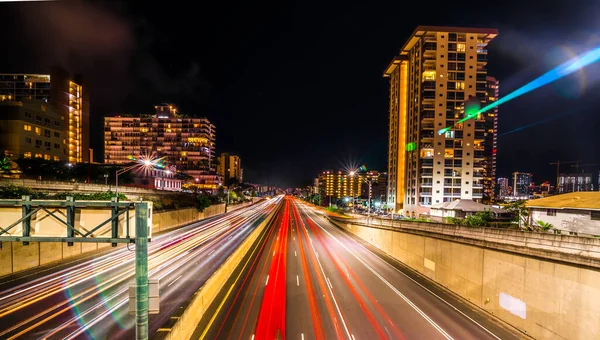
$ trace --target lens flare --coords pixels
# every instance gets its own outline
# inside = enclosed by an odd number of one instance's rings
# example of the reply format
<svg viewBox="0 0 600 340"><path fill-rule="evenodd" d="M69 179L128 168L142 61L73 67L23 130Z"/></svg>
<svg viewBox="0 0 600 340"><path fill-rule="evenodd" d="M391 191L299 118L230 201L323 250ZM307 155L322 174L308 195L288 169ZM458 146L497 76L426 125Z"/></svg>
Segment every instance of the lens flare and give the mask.
<svg viewBox="0 0 600 340"><path fill-rule="evenodd" d="M475 117L479 114L490 110L502 104L520 96L564 77L574 72L599 60L600 58L600 46L594 49L589 51L558 66L516 90L494 102L470 114L466 114L465 117L458 121L457 125ZM453 128L454 127L448 127L438 131L439 136Z"/></svg>

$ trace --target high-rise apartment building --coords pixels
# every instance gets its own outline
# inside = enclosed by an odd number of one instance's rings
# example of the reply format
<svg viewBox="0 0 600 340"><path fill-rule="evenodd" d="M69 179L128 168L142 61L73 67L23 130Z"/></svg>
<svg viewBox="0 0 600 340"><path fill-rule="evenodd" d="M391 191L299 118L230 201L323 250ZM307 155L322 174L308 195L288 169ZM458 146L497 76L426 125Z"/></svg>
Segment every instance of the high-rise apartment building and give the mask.
<svg viewBox="0 0 600 340"><path fill-rule="evenodd" d="M54 67L49 75L39 74L0 74L0 102L12 102L23 103L30 100L48 102L61 116L61 125L66 135L67 155L66 160L72 163L85 162L90 161L89 134L90 111L89 106L89 93L85 89L81 75L71 76L65 69Z"/></svg>
<svg viewBox="0 0 600 340"><path fill-rule="evenodd" d="M218 158L217 167L217 174L223 177L224 182L228 183L232 180L243 181L242 174L241 161L239 156L226 153L221 153Z"/></svg>
<svg viewBox="0 0 600 340"><path fill-rule="evenodd" d="M177 170L194 177L215 172L214 156L216 128L207 118L192 118L178 114L176 107L168 104L163 104L155 107L156 111L154 115L104 117L104 132L105 140L104 163L125 164L130 162L130 157L149 156L166 157L170 165L176 166Z"/></svg>
<svg viewBox="0 0 600 340"><path fill-rule="evenodd" d="M532 173L513 172L513 197L523 197L531 195L532 177Z"/></svg>
<svg viewBox="0 0 600 340"><path fill-rule="evenodd" d="M328 170L319 174L317 186L323 199L323 204L336 204L337 200L347 198L352 201L361 195L362 186L362 176L357 174L351 174L340 171Z"/></svg>
<svg viewBox="0 0 600 340"><path fill-rule="evenodd" d="M504 198L512 195L512 188L509 183L509 179L507 178L497 178L498 195L500 199L504 199Z"/></svg>
<svg viewBox="0 0 600 340"><path fill-rule="evenodd" d="M2 154L15 158L41 158L46 160L63 161L68 161L67 133L63 116L44 100L28 100L24 101L0 101L0 145Z"/></svg>
<svg viewBox="0 0 600 340"><path fill-rule="evenodd" d="M559 184L558 193L565 193L583 191L593 191L592 174L590 173L573 173L569 174L559 174Z"/></svg>
<svg viewBox="0 0 600 340"><path fill-rule="evenodd" d="M484 142L483 144L485 161L484 159L483 196L483 203L489 203L495 199L496 169L498 118L498 106L487 112L483 113L485 124ZM485 105L488 105L498 100L499 96L499 81L493 77L489 76L486 79L487 84Z"/></svg>
<svg viewBox="0 0 600 340"><path fill-rule="evenodd" d="M51 88L51 76L42 74L0 74L0 101L18 101L16 102L27 100L42 100L48 102L50 98Z"/></svg>
<svg viewBox="0 0 600 340"><path fill-rule="evenodd" d="M388 172L388 209L398 212L418 213L428 213L430 205L458 199L482 200L486 158L485 153L486 121L482 114L461 124L456 122L465 116L465 102L476 102L478 106L487 102L487 45L499 32L494 29L419 26L413 33L384 72L384 77L390 77ZM455 126L450 130L440 135L438 131L448 126Z"/></svg>

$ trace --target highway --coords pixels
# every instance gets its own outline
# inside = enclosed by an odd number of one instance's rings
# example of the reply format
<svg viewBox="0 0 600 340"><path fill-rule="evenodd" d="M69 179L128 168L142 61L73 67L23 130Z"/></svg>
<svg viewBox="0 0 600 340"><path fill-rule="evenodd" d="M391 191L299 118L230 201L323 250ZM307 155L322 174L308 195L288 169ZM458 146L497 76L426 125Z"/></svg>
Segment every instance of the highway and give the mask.
<svg viewBox="0 0 600 340"><path fill-rule="evenodd" d="M34 270L24 274L10 276L0 279L0 339L135 339L134 323L136 318L128 313L128 287L133 284L134 266L134 244L127 248L121 248L88 258L54 266L44 271ZM271 199L154 237L149 244L149 277L160 281L160 314L150 315L148 334L152 335L169 320L170 316L192 296L244 239L280 203L280 197Z"/></svg>
<svg viewBox="0 0 600 340"><path fill-rule="evenodd" d="M221 293L210 307L194 333L194 339L340 339L518 339L518 335L497 323L488 316L411 273L390 258L373 249L337 228L324 217L322 212L286 195L273 224L265 230L229 281L224 286L236 285L231 295Z"/></svg>

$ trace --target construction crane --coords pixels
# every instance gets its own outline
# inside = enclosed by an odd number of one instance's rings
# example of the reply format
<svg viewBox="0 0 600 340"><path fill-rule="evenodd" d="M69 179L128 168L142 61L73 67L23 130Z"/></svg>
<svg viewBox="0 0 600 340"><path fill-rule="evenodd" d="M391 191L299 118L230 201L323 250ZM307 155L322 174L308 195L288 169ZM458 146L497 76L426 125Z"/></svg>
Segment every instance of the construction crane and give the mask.
<svg viewBox="0 0 600 340"><path fill-rule="evenodd" d="M576 168L575 173L579 173L579 168L582 167L598 166L598 164L579 164L579 162L577 162L573 165L570 166Z"/></svg>
<svg viewBox="0 0 600 340"><path fill-rule="evenodd" d="M560 169L560 165L563 164L570 164L574 163L579 164L580 162L579 160L575 161L563 161L557 160L559 161L548 163L551 165L555 165L557 166L556 179L556 185L555 190L558 195L559 191L559 187Z"/></svg>

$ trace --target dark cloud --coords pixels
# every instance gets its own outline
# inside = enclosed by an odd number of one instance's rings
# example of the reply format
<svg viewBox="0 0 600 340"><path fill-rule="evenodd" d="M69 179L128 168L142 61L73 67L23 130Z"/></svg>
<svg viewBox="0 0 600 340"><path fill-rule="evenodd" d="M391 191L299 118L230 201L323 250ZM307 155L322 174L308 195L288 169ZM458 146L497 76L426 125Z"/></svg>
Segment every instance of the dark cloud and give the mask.
<svg viewBox="0 0 600 340"><path fill-rule="evenodd" d="M32 42L15 49L23 51L23 57L30 61L27 66L43 72L52 65L59 64L73 72L82 73L92 88L93 105L100 107L102 111L113 111L129 98L146 98L148 106L173 95L193 93L200 85L198 64L190 62L187 69L172 71L162 66L162 62L152 53L157 42L151 33L154 29L144 17L137 17L119 2L94 2L79 0L21 4L11 7L15 15L15 30L25 36L24 41ZM97 114L105 114L113 112L97 112ZM24 72L32 72L29 68Z"/></svg>

